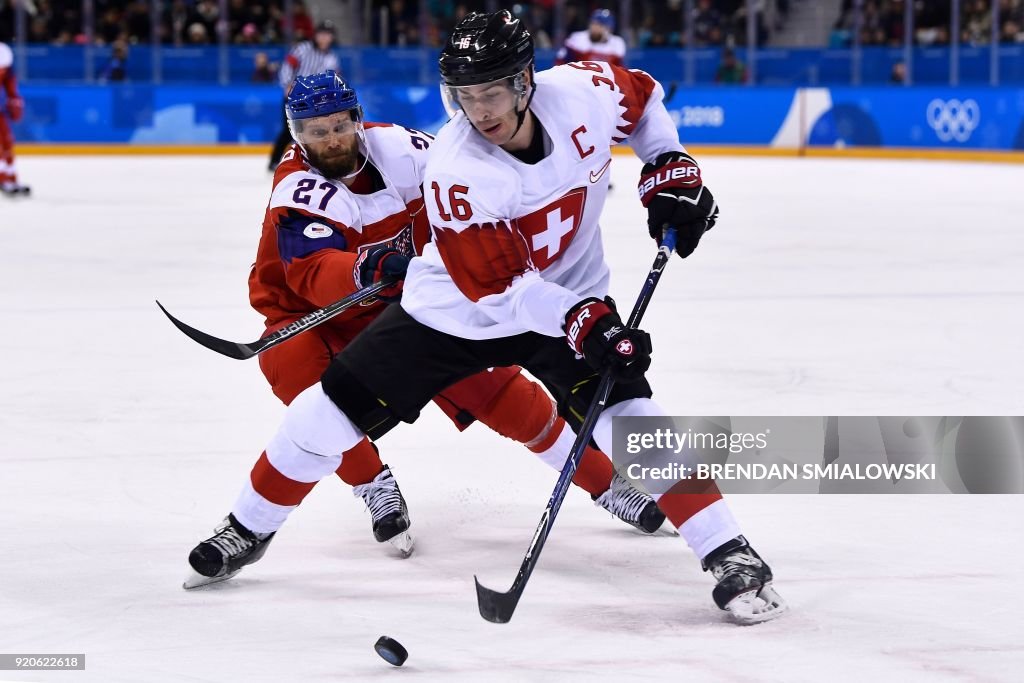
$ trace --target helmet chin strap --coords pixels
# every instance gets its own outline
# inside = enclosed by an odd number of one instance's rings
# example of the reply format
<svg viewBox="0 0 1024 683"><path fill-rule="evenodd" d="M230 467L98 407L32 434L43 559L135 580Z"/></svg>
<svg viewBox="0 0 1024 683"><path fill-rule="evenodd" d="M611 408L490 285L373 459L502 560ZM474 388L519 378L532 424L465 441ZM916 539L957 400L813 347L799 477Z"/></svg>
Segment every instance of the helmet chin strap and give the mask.
<svg viewBox="0 0 1024 683"><path fill-rule="evenodd" d="M536 83L531 81L531 88L530 93L527 99L526 106L521 111L517 111L517 125L512 135L509 139L511 141L520 130L525 120L526 115L529 110L530 103L531 103L536 91ZM532 67L531 69L531 75L532 73ZM517 105L518 103L518 97L517 99Z"/></svg>

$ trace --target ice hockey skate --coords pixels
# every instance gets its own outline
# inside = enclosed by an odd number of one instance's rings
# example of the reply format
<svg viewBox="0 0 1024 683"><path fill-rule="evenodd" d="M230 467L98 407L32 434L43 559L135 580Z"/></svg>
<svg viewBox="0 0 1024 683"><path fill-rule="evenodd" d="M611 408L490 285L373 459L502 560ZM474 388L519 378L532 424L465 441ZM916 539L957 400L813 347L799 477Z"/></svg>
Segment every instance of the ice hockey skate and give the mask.
<svg viewBox="0 0 1024 683"><path fill-rule="evenodd" d="M31 194L31 190L29 186L19 184L11 182L13 183L6 183L0 186L0 193L10 197L26 197Z"/></svg>
<svg viewBox="0 0 1024 683"><path fill-rule="evenodd" d="M738 624L749 624L763 622L777 618L788 610L788 605L771 585L773 578L770 568L742 536L738 536L713 551L702 563L705 570L710 571L717 581L712 596L719 608L726 611Z"/></svg>
<svg viewBox="0 0 1024 683"><path fill-rule="evenodd" d="M409 532L410 522L406 502L389 467L385 464L383 468L371 482L353 487L353 494L362 498L370 513L372 522L372 530L375 538L379 543L388 542L393 546L405 557L411 556L414 548L414 541Z"/></svg>
<svg viewBox="0 0 1024 683"><path fill-rule="evenodd" d="M264 555L269 544L275 534L258 534L252 532L239 523L232 513L215 530L215 534L197 545L189 554L189 561L192 571L183 584L183 588L191 589L227 580L236 575L246 565L256 562Z"/></svg>
<svg viewBox="0 0 1024 683"><path fill-rule="evenodd" d="M647 494L635 488L626 480L616 473L613 477L610 488L594 500L595 504L611 513L616 517L646 534L653 534L659 529L665 520L665 516L658 507L655 501Z"/></svg>

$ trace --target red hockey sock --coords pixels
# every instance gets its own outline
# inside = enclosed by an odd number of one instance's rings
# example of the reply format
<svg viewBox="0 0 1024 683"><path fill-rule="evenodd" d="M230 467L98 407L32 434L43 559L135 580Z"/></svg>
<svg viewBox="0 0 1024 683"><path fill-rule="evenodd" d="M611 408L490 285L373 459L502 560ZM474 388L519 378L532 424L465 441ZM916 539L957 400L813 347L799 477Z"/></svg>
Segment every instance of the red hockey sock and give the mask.
<svg viewBox="0 0 1024 683"><path fill-rule="evenodd" d="M282 506L294 506L299 504L314 486L316 482L298 482L287 477L276 469L270 462L264 450L251 472L250 477L253 488L258 494L270 502Z"/></svg>
<svg viewBox="0 0 1024 683"><path fill-rule="evenodd" d="M716 483L712 480L683 479L679 481L666 493L661 496L657 502L658 506L674 526L678 528L684 523L699 512L722 498Z"/></svg>
<svg viewBox="0 0 1024 683"><path fill-rule="evenodd" d="M336 472L340 479L351 486L369 483L384 468L376 447L365 437L361 442L351 449L344 452L341 464Z"/></svg>
<svg viewBox="0 0 1024 683"><path fill-rule="evenodd" d="M576 473L572 480L574 484L582 488L595 497L599 496L610 488L614 472L613 466L609 458L602 452L591 446L587 446Z"/></svg>
<svg viewBox="0 0 1024 683"><path fill-rule="evenodd" d="M566 428L565 420L557 416L554 404L540 386L518 374L495 397L488 406L475 415L478 420L500 434L524 444L534 453L542 454L554 447ZM613 468L608 456L588 445L572 482L596 497L610 488ZM568 453L568 445L564 446L565 453L559 454L563 459ZM571 445L571 429L565 437Z"/></svg>

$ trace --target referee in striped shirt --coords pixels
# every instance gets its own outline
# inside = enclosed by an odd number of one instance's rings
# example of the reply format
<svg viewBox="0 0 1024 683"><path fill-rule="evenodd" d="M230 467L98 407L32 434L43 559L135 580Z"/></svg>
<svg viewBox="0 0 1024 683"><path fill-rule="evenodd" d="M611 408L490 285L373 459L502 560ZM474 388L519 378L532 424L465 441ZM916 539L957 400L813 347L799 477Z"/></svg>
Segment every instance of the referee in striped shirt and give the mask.
<svg viewBox="0 0 1024 683"><path fill-rule="evenodd" d="M279 81L286 97L296 77L316 74L329 70L341 72L337 57L332 51L335 35L333 23L325 20L317 26L312 41L304 41L296 45L287 55L279 71ZM284 107L282 104L282 129L275 142L271 155L269 166L270 171L275 170L285 150L292 140L288 127Z"/></svg>

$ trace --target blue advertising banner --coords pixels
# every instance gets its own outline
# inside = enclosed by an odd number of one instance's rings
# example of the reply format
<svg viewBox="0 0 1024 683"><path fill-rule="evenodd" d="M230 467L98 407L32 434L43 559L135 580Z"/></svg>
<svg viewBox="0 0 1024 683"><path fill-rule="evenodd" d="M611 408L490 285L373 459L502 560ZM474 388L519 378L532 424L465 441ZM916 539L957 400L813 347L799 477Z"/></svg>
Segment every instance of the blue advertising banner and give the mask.
<svg viewBox="0 0 1024 683"><path fill-rule="evenodd" d="M273 64L280 64L286 52L284 45L230 46L223 51L216 45L160 46L157 50L146 44L130 45L124 65L127 80L134 83L247 85L253 82L257 55L262 54ZM857 56L850 48L789 48L767 47L756 50L757 86L847 86L858 76L862 85L890 85L893 66L907 58L902 47L865 46ZM437 84L437 48L360 47L336 48L343 73L357 84L413 84L432 86ZM29 44L24 51L24 71L20 74L25 84L86 83L103 81L112 57L112 46L96 46ZM685 82L688 72L698 85L713 85L723 52L717 46L688 51L670 48L634 48L629 51L628 66L642 69L664 83ZM951 56L949 48L929 46L912 49L912 69L915 85L938 85L950 83ZM989 85L992 80L992 56L988 46L963 45L957 51L958 78L961 85ZM1002 44L998 50L998 78L1001 85L1024 84L1024 44ZM549 68L554 62L555 50L540 48L537 52L537 69ZM749 63L751 55L745 48L737 50L740 60Z"/></svg>
<svg viewBox="0 0 1024 683"><path fill-rule="evenodd" d="M986 149L1024 149L1024 89L923 87L896 89L870 88L829 88L831 107L813 119L806 140L811 145L856 145L902 147L940 147Z"/></svg>
<svg viewBox="0 0 1024 683"><path fill-rule="evenodd" d="M669 86L665 104L685 144L748 145L795 148L805 145L827 147L897 147L996 150L1024 149L1024 88L930 87L751 88L739 86L679 88ZM26 116L13 128L18 142L168 144L262 143L274 139L283 123L281 91L274 85L203 86L118 84L65 86L24 85ZM435 133L447 119L437 87L403 84L379 84L360 87L359 94L369 120L392 122Z"/></svg>
<svg viewBox="0 0 1024 683"><path fill-rule="evenodd" d="M796 90L792 88L750 88L736 86L713 88L678 88L673 94L671 86L665 104L680 133L680 139L686 144L740 144L763 145L771 142L779 131L793 106Z"/></svg>

